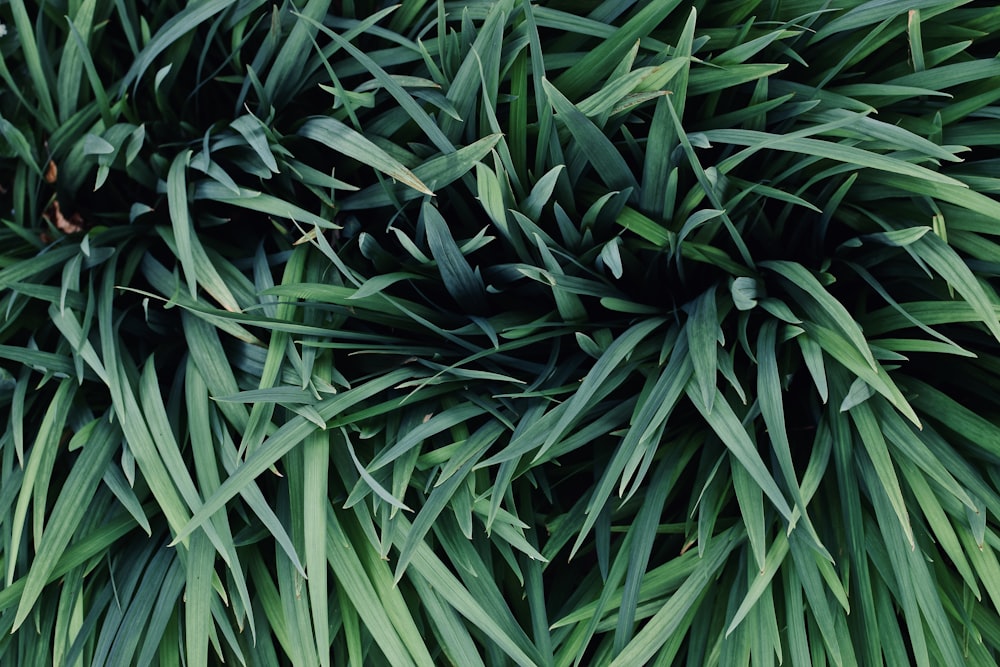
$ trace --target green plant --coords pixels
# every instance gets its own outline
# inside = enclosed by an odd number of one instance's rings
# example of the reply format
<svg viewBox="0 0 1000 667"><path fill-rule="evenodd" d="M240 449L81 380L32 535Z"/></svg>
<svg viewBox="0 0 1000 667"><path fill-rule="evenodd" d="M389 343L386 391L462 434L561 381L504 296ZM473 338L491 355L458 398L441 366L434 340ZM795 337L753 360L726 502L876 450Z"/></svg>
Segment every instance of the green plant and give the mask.
<svg viewBox="0 0 1000 667"><path fill-rule="evenodd" d="M82 0L36 5L1 2L0 181L5 222L0 232L0 521L5 582L0 594L0 659L15 664L490 664L994 664L1000 646L998 536L1000 452L996 202L1000 10L960 1L732 2L425 2L162 2Z"/></svg>

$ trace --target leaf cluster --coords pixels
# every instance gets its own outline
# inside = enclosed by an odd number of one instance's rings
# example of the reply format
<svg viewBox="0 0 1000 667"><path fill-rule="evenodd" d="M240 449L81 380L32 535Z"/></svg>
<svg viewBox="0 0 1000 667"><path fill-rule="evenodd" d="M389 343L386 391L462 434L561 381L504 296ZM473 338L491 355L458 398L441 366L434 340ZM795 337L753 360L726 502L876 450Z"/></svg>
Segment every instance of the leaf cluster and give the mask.
<svg viewBox="0 0 1000 667"><path fill-rule="evenodd" d="M995 664L1000 645L1000 413L1000 327L997 150L1000 127L1000 10L960 0L735 1L431 2L205 0L199 3L74 0L40 3L0 2L0 137L0 554L0 659L15 664L476 665Z"/></svg>

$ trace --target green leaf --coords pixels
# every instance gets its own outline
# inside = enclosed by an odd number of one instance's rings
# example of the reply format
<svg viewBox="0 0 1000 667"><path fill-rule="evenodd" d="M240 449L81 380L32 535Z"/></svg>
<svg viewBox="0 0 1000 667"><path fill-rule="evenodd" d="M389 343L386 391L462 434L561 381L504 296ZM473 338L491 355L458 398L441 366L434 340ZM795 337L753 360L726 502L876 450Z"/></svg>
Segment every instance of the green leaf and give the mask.
<svg viewBox="0 0 1000 667"><path fill-rule="evenodd" d="M860 378L856 378L852 383L850 389L840 405L840 411L845 412L862 403L875 394L875 390Z"/></svg>
<svg viewBox="0 0 1000 667"><path fill-rule="evenodd" d="M886 398L909 420L919 428L920 421L910 404L903 395L884 369L876 362L877 370L872 370L867 360L863 359L855 347L839 334L821 326L806 324L806 331L810 338L815 340L823 350L856 376L860 378L880 394Z"/></svg>
<svg viewBox="0 0 1000 667"><path fill-rule="evenodd" d="M326 16L331 4L331 0L309 0L302 9L290 32L276 55L272 66L264 83L265 99L272 101L280 100L289 96L300 84L299 79L309 72L307 58L317 30L314 22L322 19ZM313 21L302 20L307 18Z"/></svg>
<svg viewBox="0 0 1000 667"><path fill-rule="evenodd" d="M851 408L851 417L855 424L860 438L882 488L894 511L911 548L915 545L913 534L905 501L892 461L891 455L872 409L866 403L861 403Z"/></svg>
<svg viewBox="0 0 1000 667"><path fill-rule="evenodd" d="M564 171L565 165L556 165L537 180L528 197L522 202L520 210L528 219L537 222L545 205L550 199L556 186L558 178Z"/></svg>
<svg viewBox="0 0 1000 667"><path fill-rule="evenodd" d="M593 397L601 386L635 347L658 327L663 324L663 320L658 318L649 318L636 324L617 338L597 361L566 404L565 409L535 456L535 460L540 459L562 436L571 423L579 419Z"/></svg>
<svg viewBox="0 0 1000 667"><path fill-rule="evenodd" d="M563 122L604 183L609 187L618 190L629 188L638 189L638 183L621 154L593 122L548 81L543 79L543 86L553 107L557 113L557 119Z"/></svg>
<svg viewBox="0 0 1000 667"><path fill-rule="evenodd" d="M755 575L752 580L746 595L734 615L726 631L727 638L739 626L761 597L769 588L774 577L781 566L789 550L788 540L784 532L779 532L767 552L763 566L760 572Z"/></svg>
<svg viewBox="0 0 1000 667"><path fill-rule="evenodd" d="M228 0L207 0L196 5L189 5L179 12L170 17L148 41L132 63L128 71L122 79L119 88L119 95L126 95L129 86L135 84L137 88L139 81L158 56L180 40L188 33L193 31L201 24L231 6Z"/></svg>
<svg viewBox="0 0 1000 667"><path fill-rule="evenodd" d="M388 153L360 133L334 118L317 116L309 119L300 127L297 133L301 136L311 139L340 153L370 166L420 193L430 195L434 194L421 179Z"/></svg>
<svg viewBox="0 0 1000 667"><path fill-rule="evenodd" d="M451 142L431 117L404 87L439 87L435 83L426 79L396 75L389 75L379 63L337 33L328 29L312 17L303 15L304 19L314 24L367 69L376 78L368 85L364 84L355 90L359 92L380 86L390 93L400 106L417 123L438 149L444 153L449 153L455 150ZM377 14L367 18L364 23L374 22L383 15L395 10L397 7L388 7ZM443 101L451 106L447 99Z"/></svg>
<svg viewBox="0 0 1000 667"><path fill-rule="evenodd" d="M10 7L16 33L21 46L19 50L25 64L34 94L38 97L43 125L50 133L57 125L57 119L51 96L51 92L55 87L47 74L46 70L51 71L43 62L42 52L36 39L35 31L23 0L11 0Z"/></svg>
<svg viewBox="0 0 1000 667"><path fill-rule="evenodd" d="M654 0L641 7L624 25L610 33L608 37L576 62L556 79L555 84L560 90L564 90L569 97L577 99L592 82L607 75L632 47L635 42L646 36L669 16L670 12L680 4L680 0Z"/></svg>
<svg viewBox="0 0 1000 667"><path fill-rule="evenodd" d="M943 185L966 190L965 185L958 180L904 160L836 142L797 136L786 136L751 130L733 129L729 130L708 130L704 134L708 142L748 146L757 151L764 149L778 150L825 158L846 164L853 168L868 168L936 185Z"/></svg>
<svg viewBox="0 0 1000 667"><path fill-rule="evenodd" d="M269 145L267 134L261 121L252 114L247 114L238 118L230 123L231 127L239 132L268 169L276 174L279 170L277 163Z"/></svg>
<svg viewBox="0 0 1000 667"><path fill-rule="evenodd" d="M828 23L812 37L812 41L819 41L829 36L837 33L860 28L874 24L909 11L935 7L941 4L938 0L869 0L859 4Z"/></svg>
<svg viewBox="0 0 1000 667"><path fill-rule="evenodd" d="M209 496L175 537L173 543L177 543L200 527L235 495L242 492L255 478L269 468L286 453L305 439L317 426L303 417L296 417L283 425L237 467L216 491ZM334 398L323 401L315 407L323 419L329 421L335 416L410 377L412 373L411 369L401 368L345 391Z"/></svg>
<svg viewBox="0 0 1000 667"><path fill-rule="evenodd" d="M171 223L177 245L179 259L185 275L189 292L193 297L197 298L197 273L193 245L198 243L190 216L188 206L186 171L192 151L188 150L177 155L172 161L167 178L167 196Z"/></svg>
<svg viewBox="0 0 1000 667"><path fill-rule="evenodd" d="M459 148L456 152L435 156L425 161L414 169L412 173L419 181L429 183L431 187L441 189L462 177L471 170L489 153L501 138L500 134L493 134L481 138L469 145ZM389 187L379 184L364 189L344 199L341 206L344 211L388 206L397 201L406 201L419 197L426 189L411 187ZM402 184L407 182L398 178Z"/></svg>
<svg viewBox="0 0 1000 667"><path fill-rule="evenodd" d="M117 148L107 140L94 134L88 134L84 137L83 144L83 151L85 155L108 155L116 152Z"/></svg>
<svg viewBox="0 0 1000 667"><path fill-rule="evenodd" d="M912 244L921 239L927 232L932 231L930 227L924 226L866 235L860 238L867 240L871 240L875 242L895 247L904 247Z"/></svg>
<svg viewBox="0 0 1000 667"><path fill-rule="evenodd" d="M474 272L452 236L447 223L438 211L429 201L424 201L421 210L421 218L427 237L428 246L437 264L445 288L467 313L481 313L485 311L486 303L485 287L479 275Z"/></svg>
<svg viewBox="0 0 1000 667"><path fill-rule="evenodd" d="M28 140L21 131L0 114L0 134L11 148L21 160L29 166L35 174L40 175L43 173L34 157L32 148Z"/></svg>
<svg viewBox="0 0 1000 667"><path fill-rule="evenodd" d="M317 226L327 229L335 229L340 227L323 217L310 212L290 202L262 192L238 187L238 191L234 192L223 184L216 181L202 180L196 184L192 199L197 200L209 200L232 205L300 223Z"/></svg>
<svg viewBox="0 0 1000 667"><path fill-rule="evenodd" d="M29 505L34 497L37 512L41 513L45 506L45 498L55 462L57 450L64 426L68 418L69 407L76 390L75 383L65 379L60 382L39 423L38 430L30 450L17 497L17 503L9 520L11 525L10 540L11 544L20 546L24 531ZM15 559L10 559L7 568L7 586L14 581L15 570L18 564ZM35 550L37 554L41 535L35 534ZM24 608L19 615L22 622L30 609ZM34 526L37 532L40 526Z"/></svg>
<svg viewBox="0 0 1000 667"><path fill-rule="evenodd" d="M689 382L686 388L687 395L704 419L737 460L744 467L764 493L769 497L776 508L787 520L792 521L792 511L777 485L766 467L748 433L722 394L717 389L713 410L709 411L699 389L694 386L695 382Z"/></svg>
<svg viewBox="0 0 1000 667"><path fill-rule="evenodd" d="M24 582L13 625L14 629L20 627L31 611L63 556L78 527L93 499L98 486L117 444L117 431L105 417L90 423L78 432L87 438L79 459L75 462L49 515L44 532Z"/></svg>
<svg viewBox="0 0 1000 667"><path fill-rule="evenodd" d="M694 301L685 330L686 337L690 351L695 380L701 393L702 402L706 407L707 411L711 412L717 390L717 358L720 333L714 287L706 291Z"/></svg>
<svg viewBox="0 0 1000 667"><path fill-rule="evenodd" d="M391 665L403 665L414 664L415 660L398 634L397 628L386 613L385 604L379 596L365 571L361 557L357 552L357 546L370 551L372 547L364 542L356 542L347 535L335 511L331 507L327 509L328 523L327 551L332 571L338 582L350 599L352 604ZM431 664L423 661L416 664Z"/></svg>
<svg viewBox="0 0 1000 667"><path fill-rule="evenodd" d="M187 559L185 595L185 612L186 652L187 664L201 667L208 666L209 637L212 627L211 616L212 582L214 574L215 552L207 535L200 533L192 536Z"/></svg>
<svg viewBox="0 0 1000 667"><path fill-rule="evenodd" d="M624 667L646 663L663 645L681 623L687 612L708 589L715 574L736 544L733 528L725 533L714 538L696 568L671 597L647 622L642 629L634 638L610 664L611 667Z"/></svg>
<svg viewBox="0 0 1000 667"><path fill-rule="evenodd" d="M1000 322L995 314L993 304L986 292L963 260L937 235L929 234L909 246L919 257L925 261L953 287L958 291L975 310L995 338L1000 339Z"/></svg>
<svg viewBox="0 0 1000 667"><path fill-rule="evenodd" d="M422 542L416 549L409 569L418 573L447 603L479 629L519 665L527 666L538 665L540 661L532 657L537 652L523 633L510 634L503 626L501 613L492 614L487 610L491 603L484 597L476 598L449 569L426 543ZM404 539L411 527L404 517L399 516L399 526Z"/></svg>
<svg viewBox="0 0 1000 667"><path fill-rule="evenodd" d="M830 319L854 346L860 355L864 357L874 371L876 364L863 332L843 304L831 295L820 283L812 273L808 271L800 264L784 260L771 260L760 263L760 267L774 271L800 289L825 312Z"/></svg>
<svg viewBox="0 0 1000 667"><path fill-rule="evenodd" d="M359 474L367 486L380 498L393 507L409 511L413 510L398 500L367 472L364 466L360 463L354 450L353 445L346 433L342 431L348 446L348 450Z"/></svg>
<svg viewBox="0 0 1000 667"><path fill-rule="evenodd" d="M766 524L761 487L757 485L744 466L739 465L731 467L733 489L736 496L742 520L750 545L753 558L759 572L764 572L766 567L765 562L767 549L765 532Z"/></svg>
<svg viewBox="0 0 1000 667"><path fill-rule="evenodd" d="M761 292L758 282L754 279L746 277L739 277L732 279L730 285L730 292L737 310L744 311L751 310L757 305Z"/></svg>

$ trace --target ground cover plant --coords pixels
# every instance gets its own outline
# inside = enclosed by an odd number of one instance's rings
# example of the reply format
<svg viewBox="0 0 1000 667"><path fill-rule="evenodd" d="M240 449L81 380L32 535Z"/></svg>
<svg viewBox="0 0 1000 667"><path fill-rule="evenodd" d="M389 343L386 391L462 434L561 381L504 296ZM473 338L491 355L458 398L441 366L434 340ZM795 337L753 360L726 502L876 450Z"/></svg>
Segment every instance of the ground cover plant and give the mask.
<svg viewBox="0 0 1000 667"><path fill-rule="evenodd" d="M1000 9L960 0L460 2L227 1L0 1L0 488L0 662L21 665L433 665L996 664L1000 643L1000 325L999 273Z"/></svg>

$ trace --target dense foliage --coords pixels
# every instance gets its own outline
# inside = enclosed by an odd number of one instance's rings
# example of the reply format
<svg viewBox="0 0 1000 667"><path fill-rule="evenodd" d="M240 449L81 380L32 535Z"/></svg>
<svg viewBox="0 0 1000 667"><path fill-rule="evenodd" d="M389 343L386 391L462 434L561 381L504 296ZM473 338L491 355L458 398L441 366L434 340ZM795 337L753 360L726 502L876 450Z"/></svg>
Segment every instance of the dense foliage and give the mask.
<svg viewBox="0 0 1000 667"><path fill-rule="evenodd" d="M133 0L0 0L0 216L0 663L22 665L349 665L825 665L995 665L1000 648L1000 296L1000 178L1000 9L961 0L769 0L403 1L399 6L371 0L140 2Z"/></svg>

